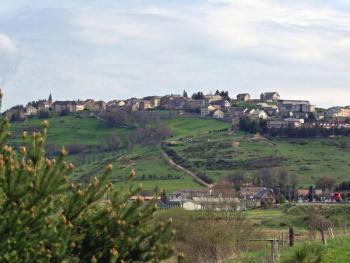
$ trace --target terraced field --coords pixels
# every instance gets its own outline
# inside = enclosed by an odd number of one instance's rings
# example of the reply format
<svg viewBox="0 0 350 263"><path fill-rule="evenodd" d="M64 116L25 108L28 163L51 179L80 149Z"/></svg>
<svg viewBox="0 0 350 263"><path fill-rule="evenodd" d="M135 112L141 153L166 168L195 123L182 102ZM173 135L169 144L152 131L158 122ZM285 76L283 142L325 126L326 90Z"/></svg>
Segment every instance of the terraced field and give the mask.
<svg viewBox="0 0 350 263"><path fill-rule="evenodd" d="M239 171L243 171L249 176L256 174L261 168L268 168L275 172L282 168L287 170L292 177L297 177L300 185L308 186L316 181L319 177L332 175L336 177L339 181L349 180L350 170L350 138L303 139L277 139L271 140L238 132L218 131L219 132L205 133L198 135L193 134L189 136L178 138L172 141L171 149L184 159L187 160L188 166L199 170L215 180Z"/></svg>

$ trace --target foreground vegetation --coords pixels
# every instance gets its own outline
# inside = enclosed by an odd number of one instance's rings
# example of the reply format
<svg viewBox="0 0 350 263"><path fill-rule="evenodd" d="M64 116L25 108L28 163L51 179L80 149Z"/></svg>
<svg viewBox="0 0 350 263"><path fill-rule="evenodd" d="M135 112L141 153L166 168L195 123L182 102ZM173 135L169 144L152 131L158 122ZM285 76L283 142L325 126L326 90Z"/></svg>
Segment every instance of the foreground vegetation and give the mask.
<svg viewBox="0 0 350 263"><path fill-rule="evenodd" d="M141 189L132 187L127 183L120 189L112 188L112 184L108 181L109 174L112 170L112 165L108 165L105 173L101 176L92 178L89 184L73 183L68 176L74 169L74 165L65 161L66 151L63 147L57 158L47 158L45 151L45 144L48 122L43 122L43 128L38 132L33 132L30 139L27 133L23 132L23 142L18 151L7 145L6 140L9 133L9 125L6 121L2 121L0 131L0 262L146 262L150 261L157 262L168 258L173 254L173 250L167 243L170 237L170 223L154 222L153 215L156 210L154 202L146 204L139 198L134 202L129 202L130 197L139 194ZM129 181L136 175L132 172L129 177Z"/></svg>
<svg viewBox="0 0 350 263"><path fill-rule="evenodd" d="M321 242L312 242L302 243L293 248L287 249L281 254L281 263L307 262L312 263L348 263L350 260L350 238L337 238L339 239L330 240L326 247L319 243Z"/></svg>

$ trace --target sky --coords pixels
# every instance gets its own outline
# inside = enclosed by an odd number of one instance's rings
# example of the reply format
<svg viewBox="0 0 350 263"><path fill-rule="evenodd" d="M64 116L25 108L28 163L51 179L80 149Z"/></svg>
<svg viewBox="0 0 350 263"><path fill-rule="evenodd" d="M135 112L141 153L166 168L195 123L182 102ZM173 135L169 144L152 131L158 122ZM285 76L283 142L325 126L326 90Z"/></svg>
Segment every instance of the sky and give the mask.
<svg viewBox="0 0 350 263"><path fill-rule="evenodd" d="M45 98L51 93L54 100L90 98L108 100L150 95L181 94L184 89L190 94L197 91L210 92L227 89L232 97L241 92L250 92L254 98L264 91L278 91L284 99L306 99L319 106L350 105L350 1L346 0L282 0L127 0L59 0L0 0L0 85L4 93L3 108Z"/></svg>

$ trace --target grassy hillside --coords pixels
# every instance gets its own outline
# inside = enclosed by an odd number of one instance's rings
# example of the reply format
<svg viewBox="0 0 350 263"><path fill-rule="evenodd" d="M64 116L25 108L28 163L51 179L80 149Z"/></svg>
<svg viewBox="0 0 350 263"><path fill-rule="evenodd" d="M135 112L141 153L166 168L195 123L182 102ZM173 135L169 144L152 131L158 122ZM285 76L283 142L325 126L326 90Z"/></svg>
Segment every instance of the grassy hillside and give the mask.
<svg viewBox="0 0 350 263"><path fill-rule="evenodd" d="M172 139L179 139L185 137L193 136L198 137L207 135L210 131L230 128L230 124L226 122L219 121L214 119L206 119L187 117L180 118L176 118L166 121L166 125L170 128L173 133Z"/></svg>
<svg viewBox="0 0 350 263"><path fill-rule="evenodd" d="M171 148L180 156L188 162L190 166L216 180L237 171L244 170L247 175L252 175L264 166L276 171L282 167L287 169L290 175L299 177L299 183L308 186L321 176L330 175L337 177L339 181L348 180L350 168L350 138L306 139L277 139L270 141L260 137L250 135L240 132L229 132L230 123L210 119L204 119L189 117L177 117L163 121L165 125L171 129L173 136L167 140L177 143ZM129 174L131 169L135 169L137 173L136 183L143 183L148 190L156 186L171 191L186 188L199 188L197 184L193 182L191 177L169 165L165 159L159 145L135 145L130 148L127 142L132 129L122 128L109 128L102 122L92 117L84 115L75 116L53 117L49 119L50 125L47 143L57 151L61 145L79 147L78 151L69 157L78 167L73 176L79 178L87 178L98 174L106 163L112 163L116 168L111 178L115 183L119 183ZM40 129L41 120L34 118L25 122L14 123L11 142L17 145L20 141L20 135L24 130L31 131ZM119 140L117 149L106 149L110 143L109 138Z"/></svg>
<svg viewBox="0 0 350 263"><path fill-rule="evenodd" d="M147 191L156 187L164 189L168 192L175 191L181 189L196 189L202 187L195 183L189 175L172 167L165 159L159 145L136 145L129 149L126 144L132 129L107 127L103 122L92 117L83 114L74 116L56 116L49 119L50 124L47 141L47 144L56 151L62 146L78 148L79 152L70 154L68 158L77 166L73 176L80 179L87 179L93 176L100 174L104 166L109 163L113 164L115 168L111 176L111 180L116 184L121 184L129 174L132 168L136 171L137 175L135 183L142 183ZM207 122L200 119L190 118L176 119L169 121L169 125L173 130L175 138L185 135L190 134L194 131L198 135L209 131L216 122L223 127L228 124L212 120ZM24 122L12 123L12 135L10 141L12 144L17 145L21 143L21 135L24 130L30 132L39 130L41 125L42 120L36 118L32 118ZM108 146L110 137L116 138L120 144L117 150L105 150L104 147Z"/></svg>
<svg viewBox="0 0 350 263"><path fill-rule="evenodd" d="M124 136L128 131L128 129L118 128L108 128L105 126L98 120L96 118L84 115L79 115L75 116L56 116L48 119L50 127L47 140L47 143L60 146L78 143L85 145L98 145L102 142L109 136L113 135L120 136ZM20 136L23 131L39 131L43 120L37 118L33 118L23 122L17 122L12 124L12 142L19 143L20 141Z"/></svg>
<svg viewBox="0 0 350 263"><path fill-rule="evenodd" d="M188 161L189 165L200 170L215 180L240 170L246 171L247 175L252 175L262 168L270 168L276 171L282 167L288 170L289 174L299 178L299 183L308 185L316 181L317 178L329 175L335 176L340 181L347 180L350 170L350 138L303 139L279 139L271 140L238 132L233 133L224 131L222 132L204 133L197 135L193 131L191 136L183 137L177 140L177 144L171 148L180 156Z"/></svg>

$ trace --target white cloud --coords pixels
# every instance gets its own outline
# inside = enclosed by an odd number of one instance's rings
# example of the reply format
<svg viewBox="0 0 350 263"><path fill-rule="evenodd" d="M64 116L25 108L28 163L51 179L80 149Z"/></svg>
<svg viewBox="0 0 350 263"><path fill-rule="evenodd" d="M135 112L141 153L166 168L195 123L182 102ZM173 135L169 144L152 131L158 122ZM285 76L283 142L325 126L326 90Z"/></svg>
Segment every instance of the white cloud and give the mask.
<svg viewBox="0 0 350 263"><path fill-rule="evenodd" d="M14 41L14 40L3 34L0 34L0 85L4 84L4 83L9 75L15 72L19 62L20 58L20 54L18 50Z"/></svg>
<svg viewBox="0 0 350 263"><path fill-rule="evenodd" d="M222 6L208 5L203 8L205 14L204 23L202 29L217 41L218 45L230 51L235 51L242 48L251 51L269 55L272 59L275 57L283 58L295 62L325 62L341 52L346 52L350 46L349 45L350 16L344 12L320 6L311 5L306 2L244 0L237 0L233 1L228 1Z"/></svg>
<svg viewBox="0 0 350 263"><path fill-rule="evenodd" d="M47 96L51 92L58 98L66 99L92 97L110 99L152 94L181 93L184 88L190 93L198 90L211 91L218 89L230 90L231 95L247 90L256 96L261 92L274 89L281 92L283 97L304 98L323 105L346 104L346 95L340 98L327 96L331 90L336 90L338 94L348 94L350 63L350 20L349 11L342 0L328 1L278 0L165 1L120 1L104 0L98 3L94 1L68 1L46 4L41 0L40 4L33 4L28 0L22 0L21 8L10 7L12 11L0 17L0 32L13 36L18 42L23 56L19 70L11 82L6 85L11 97L9 105ZM5 36L6 42L0 38L0 56L5 57L1 52L1 42L7 43L6 54L18 54L14 41ZM5 63L1 59L0 64L13 65L17 64Z"/></svg>

